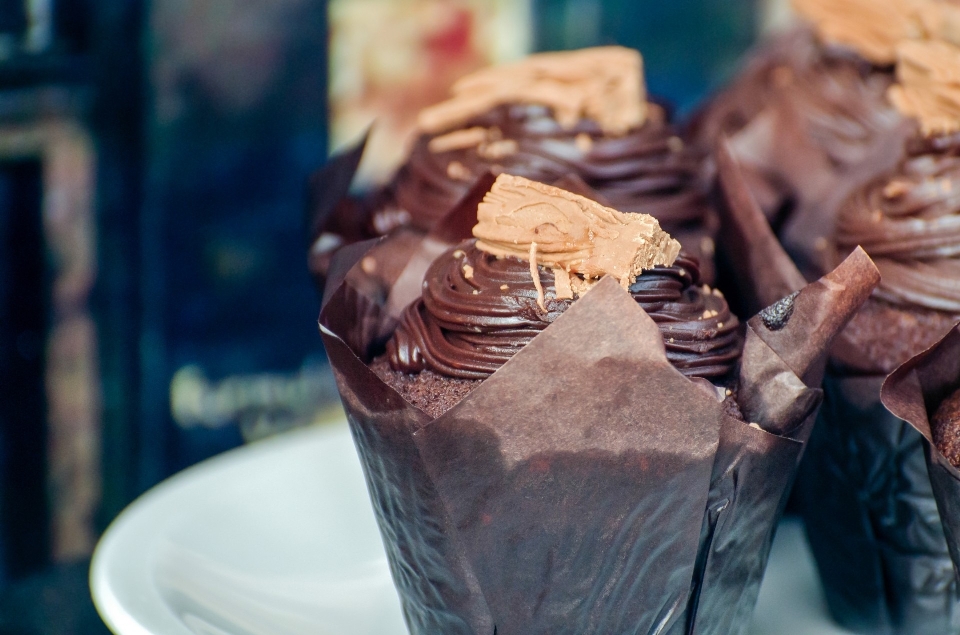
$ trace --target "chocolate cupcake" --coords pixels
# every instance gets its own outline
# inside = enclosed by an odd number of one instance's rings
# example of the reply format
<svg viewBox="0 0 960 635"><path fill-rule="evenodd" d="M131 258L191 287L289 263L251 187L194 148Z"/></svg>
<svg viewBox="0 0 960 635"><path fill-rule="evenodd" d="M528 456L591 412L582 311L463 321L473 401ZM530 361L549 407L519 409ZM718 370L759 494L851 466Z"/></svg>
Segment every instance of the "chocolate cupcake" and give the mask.
<svg viewBox="0 0 960 635"><path fill-rule="evenodd" d="M960 319L960 134L917 140L911 144L910 154L894 173L875 180L853 195L839 211L836 239L837 247L843 251L859 244L873 257L882 275L881 283L870 300L845 333L845 346L834 355L838 366L860 373L888 374L909 358L933 344Z"/></svg>
<svg viewBox="0 0 960 635"><path fill-rule="evenodd" d="M702 145L714 144L721 134L727 136L753 192L785 248L809 280L830 268L829 247L837 209L857 187L896 166L903 154L903 144L913 127L889 102L885 94L894 81L895 46L901 40L925 35L917 3L904 0L794 0L793 6L807 24L768 40L753 54L744 71L696 116L692 136Z"/></svg>
<svg viewBox="0 0 960 635"><path fill-rule="evenodd" d="M354 220L333 220L325 232L336 234L338 226L354 226L359 216L367 236L386 235L393 227L409 224L426 232L455 205L481 175L507 173L550 185L572 174L583 181L602 203L623 212L651 214L701 262L702 276L709 282L713 277L713 239L718 221L707 199L703 170L705 153L685 143L661 106L648 102L643 81L642 58L637 51L616 46L575 51L537 54L516 63L482 70L456 82L451 99L423 111L419 119L420 134L394 180L372 200L358 207L340 210ZM327 246L343 242L327 238Z"/></svg>
<svg viewBox="0 0 960 635"><path fill-rule="evenodd" d="M827 401L821 425L817 426L799 483L808 535L834 616L845 626L863 632L920 633L957 632L960 609L954 586L954 574L927 471L922 436L906 422L890 414L880 402L880 387L888 373L937 342L960 320L960 134L960 109L942 98L949 86L942 83L950 68L960 69L960 49L944 43L912 41L899 45L898 84L891 89L891 101L924 132L907 143L907 155L895 170L864 185L839 209L835 242L840 254L859 244L874 258L883 278L873 295L837 341L825 386Z"/></svg>
<svg viewBox="0 0 960 635"><path fill-rule="evenodd" d="M363 256L351 248L338 252L334 269L350 272L332 280L319 322L364 469L407 622L412 633L516 633L733 632L750 620L773 535L820 401L818 362L832 339L877 283L876 269L860 250L826 278L781 301L763 316L740 326L720 295L699 285L695 263L651 216L618 212L581 196L519 177L500 175L477 209L471 238L451 245L416 280L418 253L386 294L364 288ZM451 227L464 227L460 205L423 240L428 253Z"/></svg>

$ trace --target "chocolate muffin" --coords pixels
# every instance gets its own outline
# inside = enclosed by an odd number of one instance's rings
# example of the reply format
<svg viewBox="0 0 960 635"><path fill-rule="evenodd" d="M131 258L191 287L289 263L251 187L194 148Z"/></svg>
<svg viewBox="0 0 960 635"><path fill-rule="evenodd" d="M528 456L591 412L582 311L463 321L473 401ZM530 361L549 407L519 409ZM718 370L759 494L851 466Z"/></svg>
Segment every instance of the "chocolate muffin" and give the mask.
<svg viewBox="0 0 960 635"><path fill-rule="evenodd" d="M365 214L365 230L371 235L386 235L393 227L408 224L426 231L467 193L477 178L489 172L512 174L550 185L571 174L581 178L605 204L623 212L651 214L699 260L705 280L713 279L712 261L717 218L707 198L703 169L706 153L685 143L661 106L648 102L643 82L642 59L637 51L615 46L576 51L538 54L513 64L481 70L458 81L449 100L423 111L418 122L421 130L407 161L375 201L351 212Z"/></svg>
<svg viewBox="0 0 960 635"><path fill-rule="evenodd" d="M915 139L910 145L909 155L894 173L874 180L851 197L840 210L837 223L836 245L843 252L859 244L871 255L881 272L882 280L874 295L845 331L846 345L835 354L836 361L843 368L859 372L889 373L908 359L936 342L960 319L960 134Z"/></svg>
<svg viewBox="0 0 960 635"><path fill-rule="evenodd" d="M431 416L439 416L492 374L564 312L589 285L587 277L506 254L485 241L473 239L455 247L436 260L426 273L422 297L405 309L385 354L373 362L372 368L387 383ZM681 254L669 263L644 270L626 285L634 299L658 325L663 336L668 360L685 376L707 378L719 384L729 383L743 346L738 323L720 292L702 284L697 259ZM484 235L484 205L491 207L503 188L541 195L586 204L582 197L513 177L501 176L480 210L480 223L474 234Z"/></svg>
<svg viewBox="0 0 960 635"><path fill-rule="evenodd" d="M696 266L650 215L621 213L573 193L502 173L478 205L460 205L425 239L385 301L346 280L330 290L319 320L410 633L423 634L686 632L694 622L701 632L732 633L749 623L778 520L821 400L819 363L833 338L873 289L880 275L861 249L823 280L810 284L745 326L743 338L722 297L698 285ZM363 277L363 247L339 253L336 265ZM436 235L464 241L431 259Z"/></svg>
<svg viewBox="0 0 960 635"><path fill-rule="evenodd" d="M898 47L897 84L890 89L890 100L903 115L914 119L916 134L906 145L906 156L894 170L865 184L839 208L834 244L840 255L860 244L873 259L882 276L874 293L838 339L831 356L831 369L825 381L826 406L811 441L798 484L807 532L832 613L844 626L861 632L926 633L955 632L960 612L954 573L927 468L923 437L913 427L884 408L879 394L887 374L940 340L960 319L960 119L955 101L950 100L951 77L960 66L960 49L941 42L904 41Z"/></svg>
<svg viewBox="0 0 960 635"><path fill-rule="evenodd" d="M957 390L944 400L936 411L931 421L931 425L934 442L940 451L954 467L960 468L960 390Z"/></svg>

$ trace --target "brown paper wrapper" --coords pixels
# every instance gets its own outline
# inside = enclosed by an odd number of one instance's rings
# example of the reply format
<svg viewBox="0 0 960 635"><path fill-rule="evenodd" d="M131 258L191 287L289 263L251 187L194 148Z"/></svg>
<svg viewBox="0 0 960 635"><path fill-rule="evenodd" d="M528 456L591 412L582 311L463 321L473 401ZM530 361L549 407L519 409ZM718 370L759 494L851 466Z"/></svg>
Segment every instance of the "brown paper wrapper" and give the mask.
<svg viewBox="0 0 960 635"><path fill-rule="evenodd" d="M715 204L721 216L720 244L719 255L727 269L732 273L727 283L733 286L740 301L738 308L750 316L782 298L800 290L807 282L784 250L755 199L742 170L725 138L721 138L715 149L714 158L717 169Z"/></svg>
<svg viewBox="0 0 960 635"><path fill-rule="evenodd" d="M423 260L445 242L461 238L466 205L451 213L424 241L388 293L359 265L366 253L361 245L338 253L319 322L361 460L408 625L413 633L730 633L742 631L753 608L775 528L821 394L801 381L825 350L809 330L836 330L835 314L852 315L875 282L875 267L859 255L841 266L833 279L810 285L794 299L793 314L773 331L756 319L749 324L740 381L743 412L756 427L729 417L706 382L688 380L668 363L658 328L640 306L611 279L603 280L498 371L443 416L432 420L385 384L366 366L396 321L397 310L418 296ZM391 238L372 247L385 249Z"/></svg>
<svg viewBox="0 0 960 635"><path fill-rule="evenodd" d="M950 632L960 632L960 603L956 575L960 567L960 472L946 459L933 442L929 419L945 398L960 387L960 325L953 328L934 346L905 363L886 379L881 390L881 401L891 413L910 424L921 438L932 491L938 508L947 544L954 567L954 576L943 592L949 599L951 613Z"/></svg>
<svg viewBox="0 0 960 635"><path fill-rule="evenodd" d="M833 617L846 628L865 633L927 634L960 632L955 625L957 613L951 588L953 576L927 472L920 435L881 405L880 388L884 376L852 376L830 371L824 380L825 402L801 467L796 489L806 530ZM738 278L746 289L742 296L755 303L799 287L802 277L779 243L755 202L730 151L722 141L717 147L718 185L726 235L738 237L742 247L736 255ZM850 346L842 332L834 341L834 350ZM806 378L812 386L815 377Z"/></svg>

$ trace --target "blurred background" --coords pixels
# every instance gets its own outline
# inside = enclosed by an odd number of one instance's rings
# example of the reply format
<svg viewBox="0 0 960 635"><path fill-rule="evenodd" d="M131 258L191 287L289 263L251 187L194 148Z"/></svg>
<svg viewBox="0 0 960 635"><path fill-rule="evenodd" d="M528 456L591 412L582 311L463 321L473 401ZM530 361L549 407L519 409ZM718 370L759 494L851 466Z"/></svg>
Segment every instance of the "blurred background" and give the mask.
<svg viewBox="0 0 960 635"><path fill-rule="evenodd" d="M651 93L673 104L681 116L730 75L756 36L784 19L783 2L691 0L0 0L0 634L106 633L91 605L85 581L90 554L103 529L136 496L178 470L243 443L326 418L338 402L316 328L318 300L306 270L303 219L305 180L333 149L356 140L375 118L379 123L361 176L367 184L386 177L402 156L417 110L442 98L452 80L473 69L538 51L617 43L642 50Z"/></svg>

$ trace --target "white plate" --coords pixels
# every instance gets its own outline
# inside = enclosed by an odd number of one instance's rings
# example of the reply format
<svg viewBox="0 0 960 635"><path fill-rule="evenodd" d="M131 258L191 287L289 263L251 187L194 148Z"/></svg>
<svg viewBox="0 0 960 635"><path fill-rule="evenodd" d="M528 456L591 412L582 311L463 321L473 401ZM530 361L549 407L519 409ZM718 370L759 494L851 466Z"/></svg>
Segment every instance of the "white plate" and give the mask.
<svg viewBox="0 0 960 635"><path fill-rule="evenodd" d="M294 432L235 450L178 474L138 499L110 527L97 547L91 570L93 600L108 626L118 635L405 635L406 631L352 441L344 421L336 424ZM796 523L785 522L778 534L751 634L827 635L844 633L828 622L803 537Z"/></svg>

